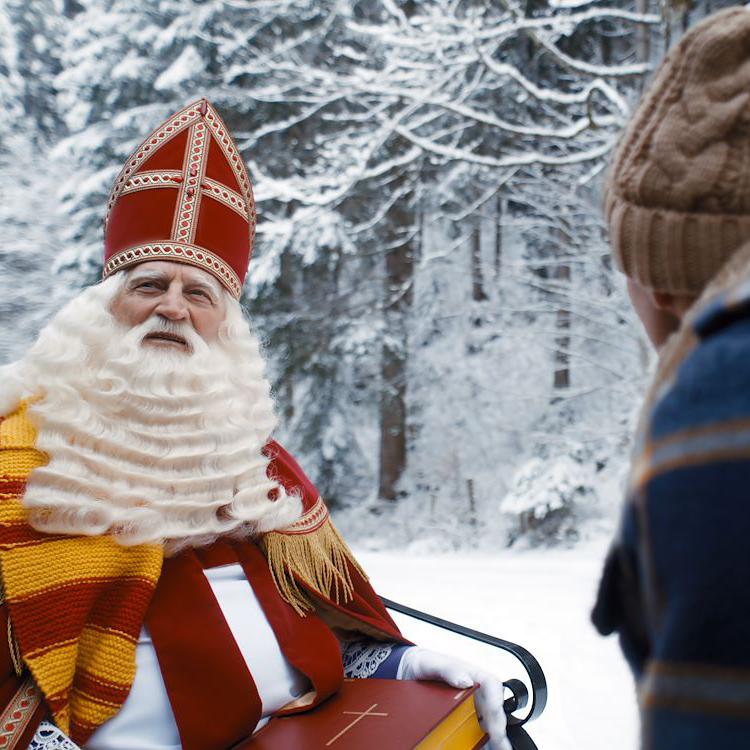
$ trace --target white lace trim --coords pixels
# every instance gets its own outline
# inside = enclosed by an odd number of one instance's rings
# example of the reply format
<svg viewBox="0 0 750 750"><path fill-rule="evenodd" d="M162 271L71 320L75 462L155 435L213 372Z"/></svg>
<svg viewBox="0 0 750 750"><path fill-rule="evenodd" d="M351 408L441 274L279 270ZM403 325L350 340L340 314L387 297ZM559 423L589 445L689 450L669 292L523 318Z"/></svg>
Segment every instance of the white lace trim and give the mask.
<svg viewBox="0 0 750 750"><path fill-rule="evenodd" d="M53 724L48 721L42 721L37 730L28 747L28 750L82 750L72 740Z"/></svg>
<svg viewBox="0 0 750 750"><path fill-rule="evenodd" d="M392 652L393 644L375 643L371 641L357 641L345 645L342 655L345 678L367 678L371 676Z"/></svg>

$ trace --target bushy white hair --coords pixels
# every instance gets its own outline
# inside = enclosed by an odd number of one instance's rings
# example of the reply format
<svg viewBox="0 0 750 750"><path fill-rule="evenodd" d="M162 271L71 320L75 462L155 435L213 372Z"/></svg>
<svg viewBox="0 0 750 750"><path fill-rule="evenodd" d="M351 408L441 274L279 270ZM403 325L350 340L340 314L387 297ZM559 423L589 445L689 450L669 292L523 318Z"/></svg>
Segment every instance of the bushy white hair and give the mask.
<svg viewBox="0 0 750 750"><path fill-rule="evenodd" d="M37 448L49 455L49 464L32 471L23 500L32 527L48 533L82 535L111 534L120 544L164 543L169 552L187 545L203 545L225 534L248 535L285 527L301 516L301 501L267 473L270 459L262 452L277 423L259 342L242 314L239 304L226 293L227 311L216 341L207 344L190 326L153 318L129 330L116 322L109 308L126 281L124 271L80 293L48 323L25 358L3 369L0 385L0 407L6 414L21 397L39 397L29 405L29 414L38 429ZM156 329L173 330L189 342L191 353L142 346L143 336Z"/></svg>

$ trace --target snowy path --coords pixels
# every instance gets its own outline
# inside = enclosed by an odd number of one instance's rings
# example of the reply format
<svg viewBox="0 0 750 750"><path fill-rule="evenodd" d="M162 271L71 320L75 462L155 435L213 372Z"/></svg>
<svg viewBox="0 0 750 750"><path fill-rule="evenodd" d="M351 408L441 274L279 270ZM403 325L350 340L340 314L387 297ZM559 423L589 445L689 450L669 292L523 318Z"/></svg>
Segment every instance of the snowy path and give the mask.
<svg viewBox="0 0 750 750"><path fill-rule="evenodd" d="M614 639L601 639L587 620L606 547L601 544L572 551L536 551L506 552L495 555L413 555L356 551L379 593L389 598L518 643L529 649L538 658L547 677L549 694L548 706L539 721L528 726L530 733L541 750L637 750L637 714L631 676ZM406 636L423 645L452 652L493 669L504 678L525 676L515 659L494 655L494 649L447 634L400 615L397 620Z"/></svg>

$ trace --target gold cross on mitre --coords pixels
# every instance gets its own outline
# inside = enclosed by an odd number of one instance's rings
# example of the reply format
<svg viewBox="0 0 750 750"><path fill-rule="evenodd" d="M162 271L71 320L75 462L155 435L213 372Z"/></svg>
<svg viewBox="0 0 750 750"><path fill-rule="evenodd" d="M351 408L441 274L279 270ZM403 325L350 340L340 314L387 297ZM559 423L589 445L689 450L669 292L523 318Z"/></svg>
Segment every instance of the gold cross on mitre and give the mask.
<svg viewBox="0 0 750 750"><path fill-rule="evenodd" d="M343 711L342 714L353 715L357 717L336 735L326 743L326 747L330 746L366 716L375 717L387 717L389 713L375 712L374 710L379 705L375 703L366 710L361 712L353 711Z"/></svg>

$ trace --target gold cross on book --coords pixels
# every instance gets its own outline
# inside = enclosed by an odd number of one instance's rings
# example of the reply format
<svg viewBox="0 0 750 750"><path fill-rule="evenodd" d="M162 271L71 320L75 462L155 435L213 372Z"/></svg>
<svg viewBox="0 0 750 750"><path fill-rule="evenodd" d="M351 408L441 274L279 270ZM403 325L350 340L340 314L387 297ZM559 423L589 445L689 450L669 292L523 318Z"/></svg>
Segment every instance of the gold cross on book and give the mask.
<svg viewBox="0 0 750 750"><path fill-rule="evenodd" d="M366 716L381 717L387 717L389 713L384 713L374 712L374 710L379 705L376 703L369 707L366 711L362 712L350 711L343 711L342 714L355 715L358 717L354 720L331 739L326 743L326 747L331 745L348 731L362 719Z"/></svg>

